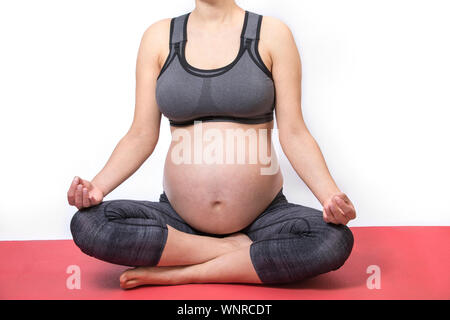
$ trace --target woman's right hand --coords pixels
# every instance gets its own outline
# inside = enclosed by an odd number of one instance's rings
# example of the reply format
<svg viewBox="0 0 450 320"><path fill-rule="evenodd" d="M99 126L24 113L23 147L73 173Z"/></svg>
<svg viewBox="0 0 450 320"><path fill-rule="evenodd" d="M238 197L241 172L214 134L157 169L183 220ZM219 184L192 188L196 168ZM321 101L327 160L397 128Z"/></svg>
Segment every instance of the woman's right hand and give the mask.
<svg viewBox="0 0 450 320"><path fill-rule="evenodd" d="M103 193L99 188L89 181L76 176L73 180L67 194L69 204L74 206L80 209L85 208L96 205L102 202L104 197Z"/></svg>

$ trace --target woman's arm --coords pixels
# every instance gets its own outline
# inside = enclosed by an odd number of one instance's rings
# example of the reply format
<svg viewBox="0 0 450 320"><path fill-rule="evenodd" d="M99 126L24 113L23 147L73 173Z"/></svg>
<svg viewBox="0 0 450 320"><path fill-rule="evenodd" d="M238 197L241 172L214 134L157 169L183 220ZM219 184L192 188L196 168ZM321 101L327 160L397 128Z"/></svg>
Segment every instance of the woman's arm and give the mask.
<svg viewBox="0 0 450 320"><path fill-rule="evenodd" d="M168 44L170 19L165 19L152 24L143 34L138 52L136 68L136 101L133 121L128 131L118 143L104 167L100 171L91 182L77 177L73 181L68 193L69 203L80 208L96 204L104 197L134 173L152 153L158 141L160 128L161 114L158 108L155 96L156 80L169 50Z"/></svg>
<svg viewBox="0 0 450 320"><path fill-rule="evenodd" d="M120 140L103 169L96 175L92 182L100 188L104 195L108 194L135 172L152 153L158 141L160 125L161 115L156 102L155 94L156 80L161 68L160 64L161 48L161 44L168 47L167 40L169 38L168 31L169 18L152 24L144 33L139 48L136 67L136 99L134 117L131 127L124 137Z"/></svg>
<svg viewBox="0 0 450 320"><path fill-rule="evenodd" d="M345 224L351 219L355 219L355 211L351 202L344 193L339 190L328 169L320 148L308 130L304 122L301 109L301 80L302 74L300 56L292 34L288 27L278 19L267 17L266 22L266 28L262 27L261 32L261 38L270 39L269 48L272 64L272 73L276 89L276 114L280 143L285 154L297 173L324 207L324 220L328 222Z"/></svg>

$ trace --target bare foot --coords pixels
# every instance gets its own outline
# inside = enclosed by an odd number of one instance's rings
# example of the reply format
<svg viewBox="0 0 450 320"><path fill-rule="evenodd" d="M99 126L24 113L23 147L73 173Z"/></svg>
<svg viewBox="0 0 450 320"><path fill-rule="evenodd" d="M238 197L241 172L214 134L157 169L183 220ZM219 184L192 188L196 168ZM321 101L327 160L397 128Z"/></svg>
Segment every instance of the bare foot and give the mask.
<svg viewBox="0 0 450 320"><path fill-rule="evenodd" d="M147 285L173 285L190 283L190 279L185 271L187 266L156 266L152 267L139 267L125 271L120 277L120 286L124 289L130 289L138 286ZM248 246L253 242L245 233L235 233L223 238L229 245L229 251L237 250L243 247Z"/></svg>
<svg viewBox="0 0 450 320"><path fill-rule="evenodd" d="M183 276L183 270L184 266L160 266L158 267L138 267L133 269L129 269L122 273L120 277L120 284L121 288L126 289L130 289L138 286L145 285L172 285L179 284L188 283L188 279Z"/></svg>

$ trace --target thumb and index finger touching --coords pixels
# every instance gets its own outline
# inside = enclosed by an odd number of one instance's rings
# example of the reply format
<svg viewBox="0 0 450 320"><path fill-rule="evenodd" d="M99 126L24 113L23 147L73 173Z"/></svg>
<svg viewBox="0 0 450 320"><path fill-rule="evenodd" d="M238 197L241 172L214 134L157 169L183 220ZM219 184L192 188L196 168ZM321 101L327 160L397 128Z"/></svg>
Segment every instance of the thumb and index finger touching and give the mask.
<svg viewBox="0 0 450 320"><path fill-rule="evenodd" d="M79 184L82 184L83 186L84 187L88 189L88 190L92 189L92 183L91 185L90 181L83 179L80 177L76 176L75 179L77 179Z"/></svg>

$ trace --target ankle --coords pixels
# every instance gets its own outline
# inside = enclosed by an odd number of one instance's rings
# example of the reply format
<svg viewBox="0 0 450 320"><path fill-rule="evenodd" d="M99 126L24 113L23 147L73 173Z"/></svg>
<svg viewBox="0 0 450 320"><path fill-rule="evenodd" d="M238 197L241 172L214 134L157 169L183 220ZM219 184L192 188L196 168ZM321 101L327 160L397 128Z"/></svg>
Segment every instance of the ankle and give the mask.
<svg viewBox="0 0 450 320"><path fill-rule="evenodd" d="M251 245L252 241L247 235L243 233L238 232L233 234L232 234L222 239L227 243L226 246L227 246L229 251L233 251L238 250L244 247L247 247Z"/></svg>
<svg viewBox="0 0 450 320"><path fill-rule="evenodd" d="M221 245L223 254L234 251L240 248L241 247L241 243L235 239L233 238L227 237L225 237L220 240L222 240L222 244Z"/></svg>
<svg viewBox="0 0 450 320"><path fill-rule="evenodd" d="M185 284L196 283L200 283L202 278L202 273L201 275L202 268L200 267L200 263L195 265L190 265L181 267L177 275L174 280L178 283L175 284Z"/></svg>

